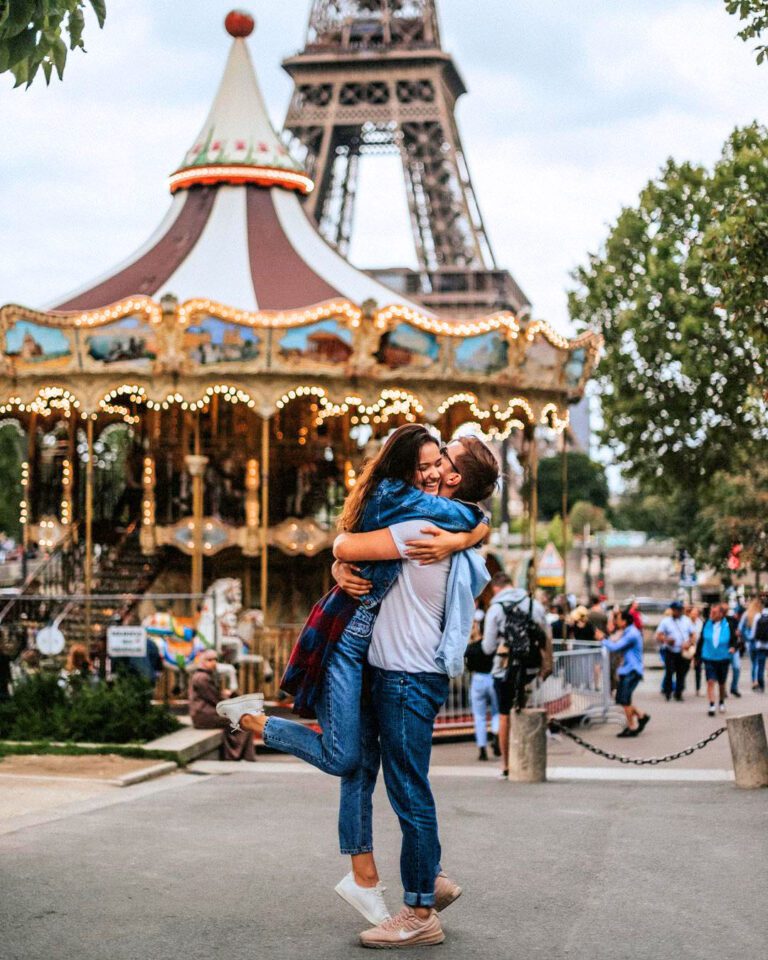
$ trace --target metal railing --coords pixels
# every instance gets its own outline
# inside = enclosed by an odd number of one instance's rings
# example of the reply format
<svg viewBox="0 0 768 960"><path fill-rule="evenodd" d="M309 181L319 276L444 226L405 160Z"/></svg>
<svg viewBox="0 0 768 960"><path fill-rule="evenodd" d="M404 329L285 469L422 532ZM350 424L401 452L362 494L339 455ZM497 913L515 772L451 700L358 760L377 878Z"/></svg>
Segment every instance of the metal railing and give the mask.
<svg viewBox="0 0 768 960"><path fill-rule="evenodd" d="M573 641L574 648L569 650L556 650L553 655L553 672L545 681L535 680L528 702L529 706L545 709L549 717L559 719L580 718L582 723L619 721L624 719L612 703L611 690L611 664L610 653L599 644L585 641Z"/></svg>

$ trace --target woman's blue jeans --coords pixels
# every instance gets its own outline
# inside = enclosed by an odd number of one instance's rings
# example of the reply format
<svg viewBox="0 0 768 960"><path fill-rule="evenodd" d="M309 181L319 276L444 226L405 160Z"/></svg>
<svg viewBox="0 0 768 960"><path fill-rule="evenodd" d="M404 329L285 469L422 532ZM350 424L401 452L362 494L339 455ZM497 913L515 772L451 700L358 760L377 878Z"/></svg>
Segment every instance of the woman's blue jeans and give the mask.
<svg viewBox="0 0 768 960"><path fill-rule="evenodd" d="M264 743L271 748L293 755L312 764L324 772L340 777L358 769L361 759L361 742L360 709L363 668L371 636L357 636L345 630L331 654L316 706L317 717L322 733L317 732L298 722L272 716L267 720L263 734Z"/></svg>

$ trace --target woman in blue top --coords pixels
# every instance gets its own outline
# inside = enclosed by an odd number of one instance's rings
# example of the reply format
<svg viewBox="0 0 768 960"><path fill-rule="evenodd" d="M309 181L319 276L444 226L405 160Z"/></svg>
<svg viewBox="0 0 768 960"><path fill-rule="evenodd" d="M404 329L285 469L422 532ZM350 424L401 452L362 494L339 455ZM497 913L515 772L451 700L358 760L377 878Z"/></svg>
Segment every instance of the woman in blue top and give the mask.
<svg viewBox="0 0 768 960"><path fill-rule="evenodd" d="M651 716L632 705L632 694L643 677L643 643L641 631L635 626L630 608L616 612L614 621L621 633L618 639L614 641L608 639L602 640L602 645L611 652L623 652L623 661L617 672L618 678L618 685L616 693L616 703L624 708L627 726L616 736L621 737L634 737L639 735L650 720Z"/></svg>

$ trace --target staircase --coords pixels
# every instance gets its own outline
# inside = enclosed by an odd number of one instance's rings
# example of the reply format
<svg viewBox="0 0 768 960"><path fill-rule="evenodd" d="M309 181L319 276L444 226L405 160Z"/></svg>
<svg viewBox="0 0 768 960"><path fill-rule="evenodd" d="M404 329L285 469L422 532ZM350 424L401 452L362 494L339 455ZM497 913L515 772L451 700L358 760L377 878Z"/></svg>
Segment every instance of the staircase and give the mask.
<svg viewBox="0 0 768 960"><path fill-rule="evenodd" d="M152 584L167 559L164 551L150 557L141 554L138 525L134 523L113 546L102 547L96 566L91 598L83 598L84 568L84 552L81 544L73 540L61 545L28 579L18 596L11 598L0 611L0 644L13 657L26 647L33 645L37 630L55 622L63 632L68 646L75 642L85 644L91 656L100 659L105 648L106 630L109 625L122 622Z"/></svg>

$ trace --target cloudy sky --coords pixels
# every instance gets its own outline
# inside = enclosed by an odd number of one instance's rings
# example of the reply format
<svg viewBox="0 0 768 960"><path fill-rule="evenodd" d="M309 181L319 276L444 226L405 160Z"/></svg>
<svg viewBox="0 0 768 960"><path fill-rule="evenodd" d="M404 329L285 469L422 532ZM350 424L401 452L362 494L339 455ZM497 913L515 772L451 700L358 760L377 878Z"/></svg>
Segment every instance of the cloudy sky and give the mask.
<svg viewBox="0 0 768 960"><path fill-rule="evenodd" d="M597 248L622 206L630 203L668 156L711 164L732 127L764 117L768 67L757 68L750 47L735 38L737 23L726 15L720 0L467 0L439 0L444 47L455 56L470 92L459 103L458 119L478 197L499 265L509 268L534 304L534 313L568 330L565 294L571 270ZM149 236L170 203L165 181L197 134L217 86L229 46L221 21L232 4L223 0L108 0L108 21L102 33L91 19L86 32L87 55L71 52L64 83L36 83L29 91L13 90L8 76L0 77L0 301L43 306L123 259ZM395 159L364 168L351 259L363 266L414 263L403 190ZM259 26L249 42L274 124L280 128L292 87L279 61L302 47L310 0L284 0L279 4L250 1Z"/></svg>

